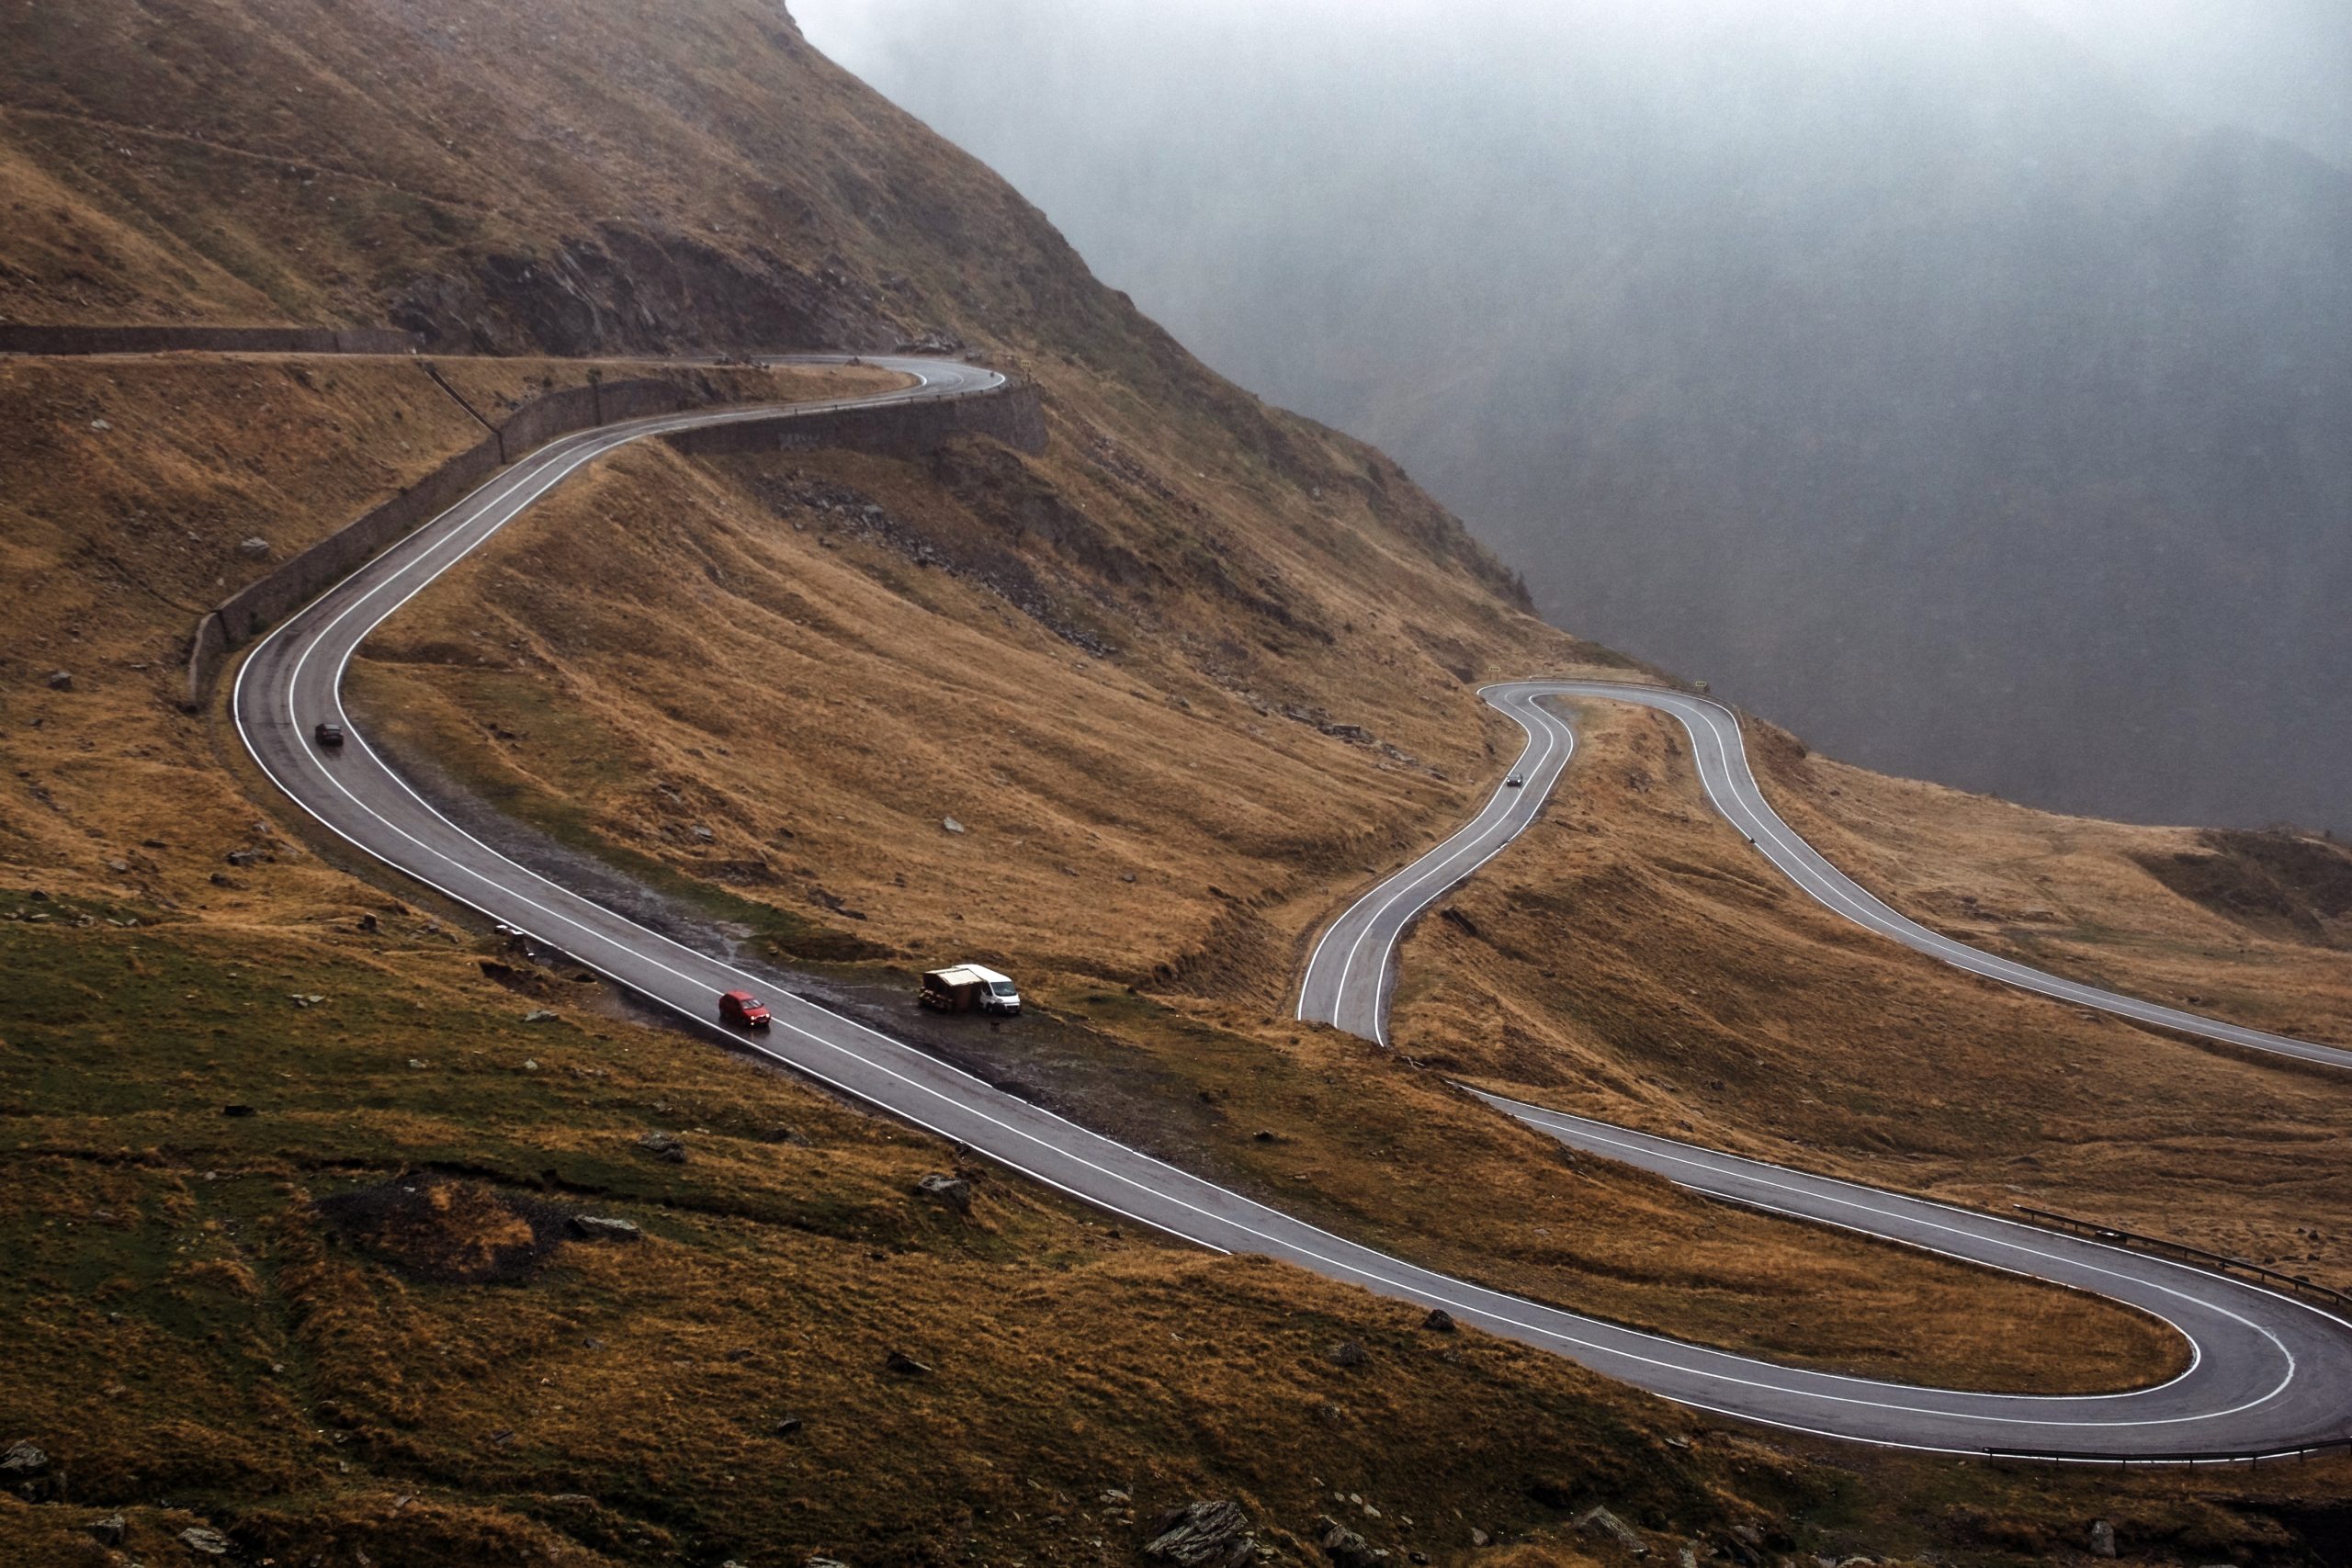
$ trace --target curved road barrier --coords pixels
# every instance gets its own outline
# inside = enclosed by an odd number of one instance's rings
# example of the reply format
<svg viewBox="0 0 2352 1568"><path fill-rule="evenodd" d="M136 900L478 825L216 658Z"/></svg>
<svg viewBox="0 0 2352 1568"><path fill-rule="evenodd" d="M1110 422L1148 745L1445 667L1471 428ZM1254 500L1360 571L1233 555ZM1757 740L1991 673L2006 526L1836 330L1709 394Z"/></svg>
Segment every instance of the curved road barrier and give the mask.
<svg viewBox="0 0 2352 1568"><path fill-rule="evenodd" d="M1486 1289L1360 1246L1092 1133L865 1026L799 998L771 977L684 946L511 861L440 815L390 768L343 713L340 684L352 654L376 626L583 463L630 441L730 422L793 417L775 407L686 412L560 438L526 458L293 615L255 646L237 673L232 715L263 771L300 807L352 846L458 901L565 953L704 1029L1094 1205L1212 1249L1265 1254L1577 1359L1600 1372L1703 1409L1867 1442L1960 1451L2067 1450L2109 1459L2227 1450L2284 1452L2352 1435L2340 1391L2352 1384L2352 1331L2311 1306L2163 1260L1513 1106L1502 1108L1621 1157L1671 1169L1686 1184L2112 1295L2161 1315L2194 1346L2190 1369L2159 1387L2098 1397L2002 1396L1933 1390L1793 1369L1634 1330ZM933 401L992 389L993 373L934 360L871 360L920 378L915 388L803 408L808 414ZM765 1040L718 1031L713 1013L718 993L740 987L768 997L775 1021ZM1565 727L1502 816L1521 825L1566 761ZM311 743L313 725L341 722L348 743L330 752Z"/></svg>

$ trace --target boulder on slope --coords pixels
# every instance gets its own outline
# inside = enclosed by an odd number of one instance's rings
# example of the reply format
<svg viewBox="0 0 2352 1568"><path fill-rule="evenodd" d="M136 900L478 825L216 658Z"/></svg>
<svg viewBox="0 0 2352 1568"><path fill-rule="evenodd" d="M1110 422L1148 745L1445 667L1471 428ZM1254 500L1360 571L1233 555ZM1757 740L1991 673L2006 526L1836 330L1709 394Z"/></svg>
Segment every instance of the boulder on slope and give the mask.
<svg viewBox="0 0 2352 1568"><path fill-rule="evenodd" d="M1250 1517L1238 1504L1228 1499L1197 1500L1162 1513L1151 1526L1152 1538L1143 1548L1144 1557L1186 1568L1239 1568L1256 1558L1258 1544Z"/></svg>

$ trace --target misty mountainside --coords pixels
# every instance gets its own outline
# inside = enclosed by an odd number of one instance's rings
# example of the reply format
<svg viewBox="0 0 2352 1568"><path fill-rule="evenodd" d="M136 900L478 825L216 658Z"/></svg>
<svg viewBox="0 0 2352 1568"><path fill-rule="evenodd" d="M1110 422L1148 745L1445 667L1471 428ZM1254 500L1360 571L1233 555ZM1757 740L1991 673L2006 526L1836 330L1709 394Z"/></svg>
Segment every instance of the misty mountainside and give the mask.
<svg viewBox="0 0 2352 1568"><path fill-rule="evenodd" d="M2148 819L2352 828L2352 174L2278 141L2192 126L2024 15L1984 6L1668 9L1638 20L1608 6L1322 30L1256 17L1155 23L1141 7L1012 6L1012 24L939 47L955 8L913 0L926 43L859 62L890 92L1022 183L1098 266L1227 374L1390 449L1520 570L1555 622L1668 664L1853 760L2062 808ZM1155 89L1104 62L1145 60Z"/></svg>
<svg viewBox="0 0 2352 1568"><path fill-rule="evenodd" d="M1019 192L820 54L775 0L713 0L626 16L582 0L483 8L457 0L204 0L166 10L132 0L0 15L0 320L36 322L327 322L403 327L435 353L528 354L917 349L978 354L1035 383L1066 439L1167 515L1120 514L1136 556L1177 555L1169 581L1207 585L1218 606L1199 656L1233 681L1297 636L1329 646L1335 635L1304 607L1357 572L1385 588L1388 611L1451 627L1460 616L1531 618L1524 588L1385 457L1278 410L1218 377L1087 268L1061 234ZM1204 446L1148 475L1100 419L1112 407L1152 410L1151 431ZM1182 493L1210 481L1210 453L1245 464L1264 495L1296 493L1306 505L1236 509ZM1117 640L1175 642L1164 581L1145 619ZM1234 605L1273 628L1223 652ZM1450 648L1456 634L1414 623L1430 648ZM1412 645L1430 670L1471 665Z"/></svg>

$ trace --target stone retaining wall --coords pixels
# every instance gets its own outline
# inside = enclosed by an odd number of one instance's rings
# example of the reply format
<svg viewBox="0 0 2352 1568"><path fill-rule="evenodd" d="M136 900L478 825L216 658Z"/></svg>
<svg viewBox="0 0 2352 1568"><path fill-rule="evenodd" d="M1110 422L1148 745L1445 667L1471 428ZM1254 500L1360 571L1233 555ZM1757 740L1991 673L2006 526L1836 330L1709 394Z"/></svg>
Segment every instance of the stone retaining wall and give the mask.
<svg viewBox="0 0 2352 1568"><path fill-rule="evenodd" d="M159 353L175 351L389 355L413 353L419 344L411 333L394 329L296 327L292 326L61 325L0 323L0 353L53 355Z"/></svg>
<svg viewBox="0 0 2352 1568"><path fill-rule="evenodd" d="M986 434L1024 452L1041 453L1046 446L1046 425L1035 387L1019 384L934 401L744 421L673 433L662 438L683 454L695 456L799 450L831 447L869 451L890 457L910 457L926 456L952 434L966 433Z"/></svg>
<svg viewBox="0 0 2352 1568"><path fill-rule="evenodd" d="M201 709L228 655L357 569L376 554L452 506L505 465L558 436L578 430L725 402L730 390L705 376L687 380L637 378L553 391L517 407L493 434L242 589L198 622L188 654L186 706ZM664 437L684 454L844 446L903 457L924 456L953 433L982 433L1030 452L1044 449L1046 429L1034 388L1016 386L945 400L801 415L780 410L775 417L679 433Z"/></svg>

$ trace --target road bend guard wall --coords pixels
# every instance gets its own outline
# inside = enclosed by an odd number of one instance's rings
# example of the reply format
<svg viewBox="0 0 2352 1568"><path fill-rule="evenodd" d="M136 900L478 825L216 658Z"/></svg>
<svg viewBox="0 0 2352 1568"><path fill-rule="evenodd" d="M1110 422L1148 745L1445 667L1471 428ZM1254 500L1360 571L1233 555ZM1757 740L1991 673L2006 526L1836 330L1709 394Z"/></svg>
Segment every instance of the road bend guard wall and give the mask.
<svg viewBox="0 0 2352 1568"><path fill-rule="evenodd" d="M727 402L732 389L705 376L683 380L645 378L572 388L547 394L517 407L491 436L243 588L198 621L188 654L185 705L200 710L228 655L356 569L370 558L455 503L503 466L557 436L580 429ZM698 444L676 435L668 438L684 452L769 450L835 446L899 456L923 456L954 433L987 434L1026 451L1043 451L1046 430L1034 388L1012 386L959 399L820 414L792 414L682 434L685 437L745 433L738 441Z"/></svg>
<svg viewBox="0 0 2352 1568"><path fill-rule="evenodd" d="M1024 452L1040 453L1046 447L1046 426L1035 388L1018 383L963 396L922 403L854 409L748 421L676 432L662 438L688 456L843 447L903 457L924 457L954 434L986 434Z"/></svg>
<svg viewBox="0 0 2352 1568"><path fill-rule="evenodd" d="M51 325L0 323L0 353L54 355L165 353L174 351L373 355L410 354L418 349L418 339L398 329L272 326L134 325Z"/></svg>
<svg viewBox="0 0 2352 1568"><path fill-rule="evenodd" d="M494 434L243 588L200 619L194 632L188 659L186 705L200 709L227 655L385 548L455 503L506 463L556 436L593 425L727 401L731 390L705 376L686 379L639 378L551 392L517 407Z"/></svg>

